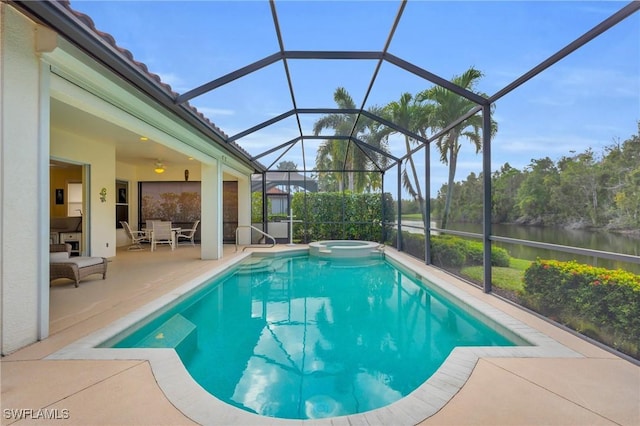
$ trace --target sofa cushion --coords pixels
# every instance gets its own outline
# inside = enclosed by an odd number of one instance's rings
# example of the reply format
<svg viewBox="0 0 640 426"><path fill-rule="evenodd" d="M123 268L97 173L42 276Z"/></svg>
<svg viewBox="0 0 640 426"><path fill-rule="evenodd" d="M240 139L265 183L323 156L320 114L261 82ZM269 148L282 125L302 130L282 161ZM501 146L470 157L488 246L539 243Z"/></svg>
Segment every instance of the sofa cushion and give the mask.
<svg viewBox="0 0 640 426"><path fill-rule="evenodd" d="M50 262L59 262L64 261L69 259L69 253L65 251L63 252L54 252L50 253Z"/></svg>
<svg viewBox="0 0 640 426"><path fill-rule="evenodd" d="M81 268L95 265L103 263L103 258L101 257L73 257L69 258L69 260L77 264L79 268Z"/></svg>
<svg viewBox="0 0 640 426"><path fill-rule="evenodd" d="M71 258L60 260L53 263L71 263L76 264L80 268L91 266L103 263L103 257L69 257Z"/></svg>

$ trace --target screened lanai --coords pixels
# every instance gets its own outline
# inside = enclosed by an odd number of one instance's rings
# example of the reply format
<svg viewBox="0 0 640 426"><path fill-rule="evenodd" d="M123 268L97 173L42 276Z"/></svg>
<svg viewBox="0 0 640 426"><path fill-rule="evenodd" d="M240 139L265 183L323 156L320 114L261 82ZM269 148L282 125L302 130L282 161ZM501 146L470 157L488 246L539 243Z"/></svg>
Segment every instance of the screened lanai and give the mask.
<svg viewBox="0 0 640 426"><path fill-rule="evenodd" d="M635 132L638 118L639 2L442 2L420 1L344 2L90 2L77 1L68 5L93 31L106 31L115 47L127 50L151 80L135 82L156 97L164 91L164 105L204 129L215 143L224 145L255 168L252 186L254 200L252 222L269 233L270 187L287 196L277 212L296 216L293 233L298 243L320 238L373 238L432 262L431 233L450 234L483 242L483 265L491 264L491 244L531 246L613 262L638 263L637 252L594 253L587 247L555 247L493 231L492 224L517 219L497 208L491 196L496 176L534 170L543 158L567 159L610 148L611 140L621 141ZM327 220L328 231L312 231L312 223L323 220L310 214L308 198L314 192L344 194L333 208L342 213ZM353 230L355 219L347 214L349 203L370 203L354 196L378 195L376 230ZM75 24L58 20L60 4L23 2L27 8L73 33ZM118 62L93 48L91 39L78 37L80 45L126 78L131 78L130 64ZM491 268L485 268L480 281L491 292ZM424 241L405 241L404 234L424 234ZM454 222L478 224L474 227L455 227ZM603 108L603 98L615 106Z"/></svg>
<svg viewBox="0 0 640 426"><path fill-rule="evenodd" d="M510 299L521 302L522 287L512 288L538 258L640 273L640 199L637 194L640 158L640 2L482 2L392 1L76 2L11 2L52 27L96 61L208 137L210 144L227 148L229 156L251 167L251 225L285 242L300 244L322 239L366 239L389 245ZM169 167L179 159L162 158ZM638 355L637 345L626 352Z"/></svg>

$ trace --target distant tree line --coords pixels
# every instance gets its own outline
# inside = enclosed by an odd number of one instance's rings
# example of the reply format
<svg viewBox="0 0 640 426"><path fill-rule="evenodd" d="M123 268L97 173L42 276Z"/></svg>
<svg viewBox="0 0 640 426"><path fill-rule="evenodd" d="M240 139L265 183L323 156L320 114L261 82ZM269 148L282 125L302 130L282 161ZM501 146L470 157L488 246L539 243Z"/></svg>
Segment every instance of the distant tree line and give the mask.
<svg viewBox="0 0 640 426"><path fill-rule="evenodd" d="M622 143L618 141L606 147L601 154L594 153L592 149L562 157L555 162L548 157L534 159L522 171L506 163L492 174L492 223L516 223L538 225L557 225L579 227L604 227L614 229L640 229L640 121L638 121L638 133ZM465 180L454 183L454 196L451 201L450 222L482 223L482 202L483 197L482 174L470 173ZM448 188L445 183L438 192L437 198L431 203L436 218L444 208Z"/></svg>

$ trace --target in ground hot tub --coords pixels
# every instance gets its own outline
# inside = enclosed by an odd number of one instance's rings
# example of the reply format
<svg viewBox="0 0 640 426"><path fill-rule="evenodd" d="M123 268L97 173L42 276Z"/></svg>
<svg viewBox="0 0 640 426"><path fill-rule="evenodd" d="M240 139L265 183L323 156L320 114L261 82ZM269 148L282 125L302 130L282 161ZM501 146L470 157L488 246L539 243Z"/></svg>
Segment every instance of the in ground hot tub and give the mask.
<svg viewBox="0 0 640 426"><path fill-rule="evenodd" d="M383 245L376 242L356 240L323 240L309 243L309 254L313 256L338 259L351 258L380 257L383 253Z"/></svg>

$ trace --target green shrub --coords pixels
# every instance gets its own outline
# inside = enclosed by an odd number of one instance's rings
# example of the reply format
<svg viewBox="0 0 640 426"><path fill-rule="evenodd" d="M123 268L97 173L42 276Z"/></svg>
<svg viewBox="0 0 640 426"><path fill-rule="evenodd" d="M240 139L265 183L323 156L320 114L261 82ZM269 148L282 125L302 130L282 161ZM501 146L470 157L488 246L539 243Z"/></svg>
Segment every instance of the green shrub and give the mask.
<svg viewBox="0 0 640 426"><path fill-rule="evenodd" d="M434 265L444 267L460 268L466 264L468 259L467 256L468 251L466 245L463 240L458 238L445 236L446 237L438 237L434 236L431 241L431 260Z"/></svg>
<svg viewBox="0 0 640 426"><path fill-rule="evenodd" d="M483 265L483 246L481 242L467 240L459 237L448 235L433 235L431 238L431 263L437 266L445 268L453 268L457 269L466 266L472 266ZM403 251L417 258L424 259L425 255L425 235L403 232ZM492 246L491 266L508 267L510 263L510 257L507 250L499 247ZM388 233L386 240L387 243L395 247L397 231L393 230Z"/></svg>
<svg viewBox="0 0 640 426"><path fill-rule="evenodd" d="M538 259L525 271L524 280L525 301L529 306L543 314L578 328L577 324L581 322L593 325L599 329L601 338L606 338L606 343L614 347L628 346L629 342L635 342L636 352L634 356L638 356L638 342L640 342L640 276L621 270L611 270L578 263L574 261L566 262Z"/></svg>
<svg viewBox="0 0 640 426"><path fill-rule="evenodd" d="M503 267L511 267L511 257L509 253L506 249L494 246L492 246L491 262L492 266Z"/></svg>
<svg viewBox="0 0 640 426"><path fill-rule="evenodd" d="M465 247L467 259L466 264L471 265L483 265L483 246L482 242L459 239L464 246ZM510 257L508 251L505 249L498 247L492 245L491 252L491 265L501 267L509 267L510 261Z"/></svg>
<svg viewBox="0 0 640 426"><path fill-rule="evenodd" d="M294 239L304 241L338 239L381 241L382 233L383 203L385 220L391 220L394 213L391 194L362 194L346 191L331 193L294 193L292 200L293 213L296 219L302 221L294 226Z"/></svg>
<svg viewBox="0 0 640 426"><path fill-rule="evenodd" d="M424 259L425 255L425 239L424 235L403 232L403 250L408 253L417 258Z"/></svg>
<svg viewBox="0 0 640 426"><path fill-rule="evenodd" d="M263 218L262 203L263 201L262 196L262 192L253 192L251 196L252 197L251 206L251 211L252 223L257 223L262 222ZM271 200L267 198L268 212L271 208Z"/></svg>

